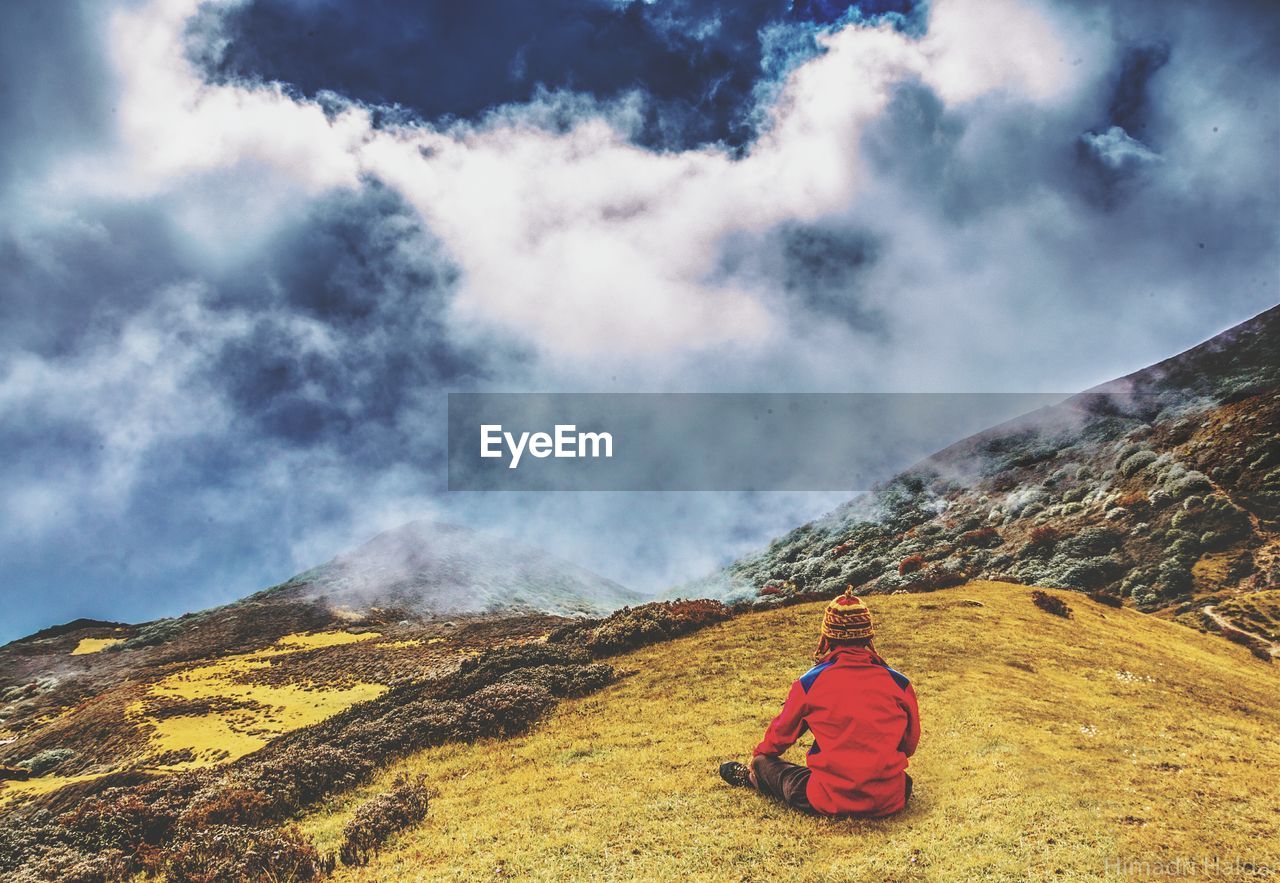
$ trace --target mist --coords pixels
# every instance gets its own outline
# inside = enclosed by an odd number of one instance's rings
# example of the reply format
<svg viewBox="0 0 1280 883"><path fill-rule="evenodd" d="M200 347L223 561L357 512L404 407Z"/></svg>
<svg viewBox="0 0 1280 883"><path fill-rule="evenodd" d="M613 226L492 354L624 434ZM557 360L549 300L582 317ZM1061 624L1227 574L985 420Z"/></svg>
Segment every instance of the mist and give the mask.
<svg viewBox="0 0 1280 883"><path fill-rule="evenodd" d="M402 34L431 25L432 5L392 3L359 28L324 3L190 1L0 9L6 89L0 95L0 584L7 610L0 641L79 616L138 621L230 601L330 559L384 530L422 518L508 534L640 592L658 593L702 574L841 503L846 494L448 494L444 404L447 392L1073 392L1118 377L1180 351L1280 301L1280 11L1273 4L1016 0L883 4L645 4L625 19L609 4L512 7L509 22L470 21L434 55L405 51ZM472 64L485 68L465 86L424 92L434 65L453 71ZM598 45L627 46L626 77L599 62ZM313 44L287 38L311 28L324 37Z"/></svg>

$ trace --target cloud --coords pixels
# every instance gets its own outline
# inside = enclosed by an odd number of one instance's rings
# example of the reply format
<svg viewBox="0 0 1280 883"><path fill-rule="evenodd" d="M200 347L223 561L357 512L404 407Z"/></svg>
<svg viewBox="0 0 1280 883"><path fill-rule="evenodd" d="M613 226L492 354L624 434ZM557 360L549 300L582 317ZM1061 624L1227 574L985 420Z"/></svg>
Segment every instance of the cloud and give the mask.
<svg viewBox="0 0 1280 883"><path fill-rule="evenodd" d="M0 504L7 516L0 540L7 591L50 599L24 622L32 628L75 615L148 616L245 594L400 521L425 516L505 529L630 585L653 589L688 578L832 503L820 497L443 496L443 395L448 389L1062 391L1087 387L1166 356L1276 302L1278 283L1280 14L1270 5L1016 0L838 4L596 3L512 4L504 17L385 1L379 16L336 2L127 2L113 7L5 8L0 143Z"/></svg>

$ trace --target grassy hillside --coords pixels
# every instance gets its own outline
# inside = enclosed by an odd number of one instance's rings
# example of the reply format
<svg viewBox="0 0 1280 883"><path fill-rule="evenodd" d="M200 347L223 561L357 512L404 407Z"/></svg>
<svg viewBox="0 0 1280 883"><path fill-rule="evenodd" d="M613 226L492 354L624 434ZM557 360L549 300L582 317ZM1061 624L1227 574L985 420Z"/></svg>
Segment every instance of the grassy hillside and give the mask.
<svg viewBox="0 0 1280 883"><path fill-rule="evenodd" d="M1066 620L1034 607L1027 586L975 581L947 591L873 598L883 655L912 677L918 691L925 734L911 768L918 790L907 812L885 821L811 820L721 783L714 773L719 760L747 755L793 679L809 665L821 604L806 604L737 617L686 637L634 651L614 661L630 675L591 696L561 704L546 723L525 736L428 749L386 769L368 786L333 801L303 821L322 849L335 848L355 807L404 772L425 774L435 792L426 821L398 836L364 869L337 869L337 879L696 879L700 880L1095 879L1122 864L1131 873L1195 861L1197 878L1257 879L1244 864L1280 868L1280 674L1236 645L1151 617L1064 592L1074 614Z"/></svg>

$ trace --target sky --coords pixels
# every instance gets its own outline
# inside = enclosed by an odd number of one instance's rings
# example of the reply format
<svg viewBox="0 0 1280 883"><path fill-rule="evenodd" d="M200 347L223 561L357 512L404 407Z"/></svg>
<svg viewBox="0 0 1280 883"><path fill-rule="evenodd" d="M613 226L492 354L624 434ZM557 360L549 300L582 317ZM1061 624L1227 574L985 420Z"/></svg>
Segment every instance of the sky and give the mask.
<svg viewBox="0 0 1280 883"><path fill-rule="evenodd" d="M822 0L559 0L462 4L400 0L60 0L0 4L0 601L0 641L82 615L135 621L221 603L285 579L389 527L422 516L494 530L551 550L633 588L655 592L701 574L838 502L819 494L448 494L444 485L446 392L1071 392L1134 370L1192 345L1280 301L1280 5L1236 0L868 0L850 5Z"/></svg>

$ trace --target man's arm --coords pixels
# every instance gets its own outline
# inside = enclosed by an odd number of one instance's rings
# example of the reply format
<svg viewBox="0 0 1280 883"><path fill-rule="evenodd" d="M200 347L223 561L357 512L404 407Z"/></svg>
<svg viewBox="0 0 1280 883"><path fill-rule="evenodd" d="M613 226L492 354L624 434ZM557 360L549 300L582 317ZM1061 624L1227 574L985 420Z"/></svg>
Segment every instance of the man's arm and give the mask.
<svg viewBox="0 0 1280 883"><path fill-rule="evenodd" d="M908 684L904 692L903 706L908 716L907 727L899 748L908 757L914 754L918 744L921 732L918 705L913 686Z"/></svg>
<svg viewBox="0 0 1280 883"><path fill-rule="evenodd" d="M804 732L806 728L804 719L806 714L805 693L799 681L792 685L782 709L769 726L762 741L755 748L754 755L778 756L785 752Z"/></svg>

